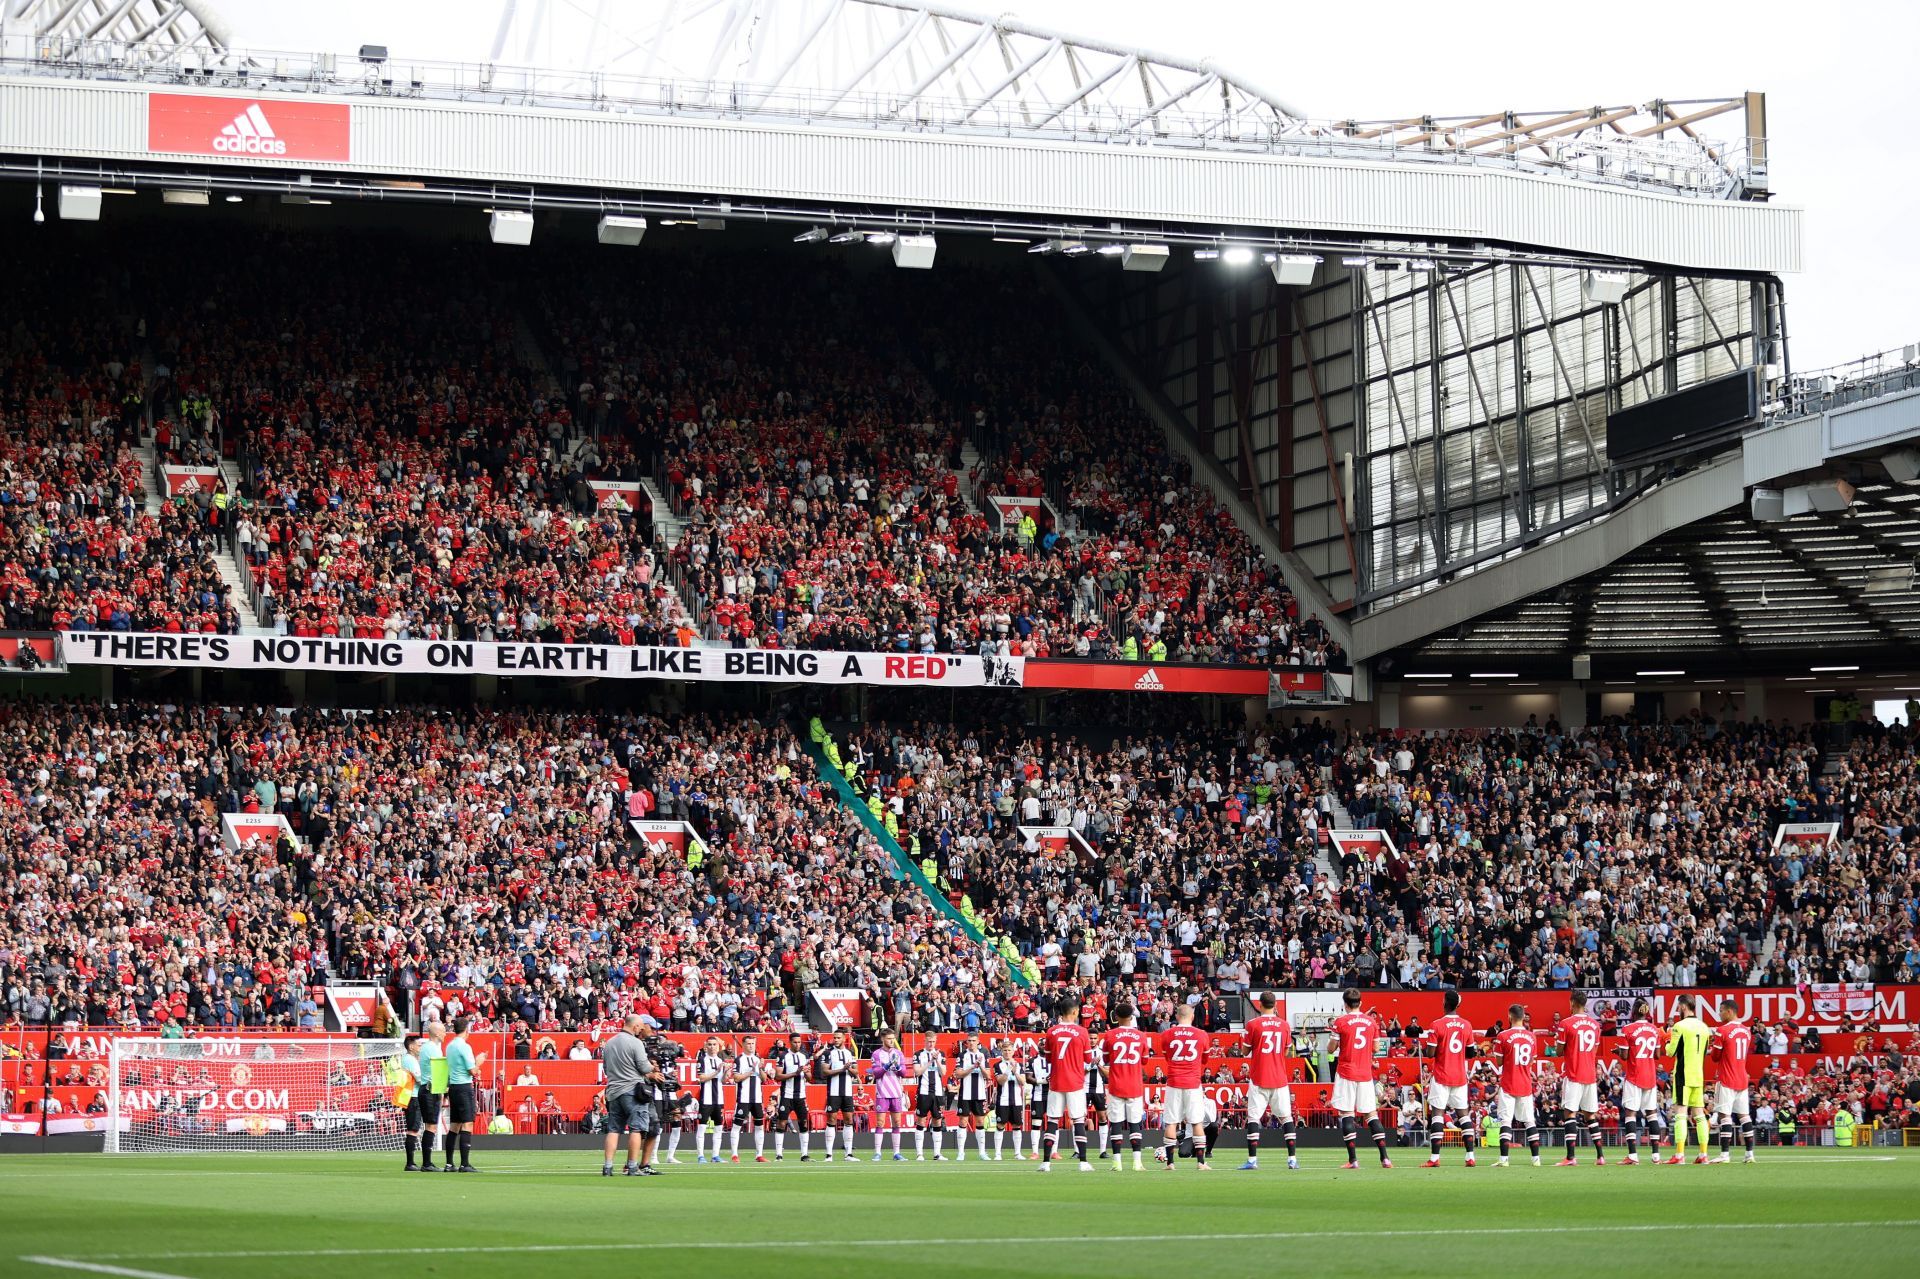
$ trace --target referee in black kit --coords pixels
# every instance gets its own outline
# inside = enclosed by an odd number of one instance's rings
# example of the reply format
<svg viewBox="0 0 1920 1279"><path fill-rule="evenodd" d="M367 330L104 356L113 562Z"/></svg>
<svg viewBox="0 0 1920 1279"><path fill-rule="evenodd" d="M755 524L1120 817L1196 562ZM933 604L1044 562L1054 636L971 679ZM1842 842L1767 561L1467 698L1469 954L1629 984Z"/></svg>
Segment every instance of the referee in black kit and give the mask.
<svg viewBox="0 0 1920 1279"><path fill-rule="evenodd" d="M621 1029L599 1048L605 1077L605 1099L608 1115L602 1176L614 1176L613 1159L622 1133L627 1137L627 1156L623 1175L659 1175L641 1158L643 1142L649 1142L659 1131L659 1118L652 1099L651 1083L658 1077L639 1034L645 1024L637 1014L625 1017Z"/></svg>

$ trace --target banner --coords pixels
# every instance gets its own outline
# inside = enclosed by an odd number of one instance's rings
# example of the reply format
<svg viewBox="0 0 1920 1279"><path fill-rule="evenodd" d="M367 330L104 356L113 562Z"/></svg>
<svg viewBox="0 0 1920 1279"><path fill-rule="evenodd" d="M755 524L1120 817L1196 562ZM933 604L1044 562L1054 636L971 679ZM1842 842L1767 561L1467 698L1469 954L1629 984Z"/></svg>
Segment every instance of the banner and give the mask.
<svg viewBox="0 0 1920 1279"><path fill-rule="evenodd" d="M1776 827L1772 847L1777 851L1786 843L1821 848L1829 848L1836 842L1840 823L1834 822L1780 824Z"/></svg>
<svg viewBox="0 0 1920 1279"><path fill-rule="evenodd" d="M865 995L859 988L834 988L816 987L807 992L807 1012L809 1024L816 1029L825 1031L855 1029L865 1025Z"/></svg>
<svg viewBox="0 0 1920 1279"><path fill-rule="evenodd" d="M600 480L588 480L587 484L594 495L598 506L623 505L629 509L637 511L640 506L642 487L640 482Z"/></svg>
<svg viewBox="0 0 1920 1279"><path fill-rule="evenodd" d="M1026 659L1023 686L1030 689L1074 689L1153 693L1198 693L1263 697L1269 690L1269 671L1262 667L1231 667L1139 662L1108 662L1036 658Z"/></svg>
<svg viewBox="0 0 1920 1279"><path fill-rule="evenodd" d="M1095 852L1085 839L1070 826L1031 826L1023 825L1016 827L1026 846L1043 853L1050 859L1055 859L1069 849L1086 858L1090 865L1095 858Z"/></svg>
<svg viewBox="0 0 1920 1279"><path fill-rule="evenodd" d="M1611 1022L1625 1024L1633 1019L1633 1007L1639 999L1647 999L1650 1003L1655 992L1652 987L1626 987L1622 988L1585 988L1584 992L1588 998L1588 1013L1603 1023Z"/></svg>
<svg viewBox="0 0 1920 1279"><path fill-rule="evenodd" d="M777 682L957 688L1022 685L1023 658L780 650L620 646L467 641L343 639L90 632L62 632L61 655L68 665L188 667L257 671L315 670L378 674L444 674L662 679L707 682Z"/></svg>
<svg viewBox="0 0 1920 1279"><path fill-rule="evenodd" d="M1363 862L1369 862L1381 852L1397 854L1397 849L1387 832L1379 829L1333 829L1326 833L1338 857L1351 852Z"/></svg>
<svg viewBox="0 0 1920 1279"><path fill-rule="evenodd" d="M1875 1006L1874 984L1867 982L1847 982L1843 983L1813 983L1808 986L1812 1011L1816 1017L1829 1020L1837 1020L1843 1017L1862 1020L1871 1016Z"/></svg>
<svg viewBox="0 0 1920 1279"><path fill-rule="evenodd" d="M1318 668L1297 669L1290 668L1272 670L1267 690L1267 701L1269 709L1293 705L1341 705L1349 703L1352 697L1353 680L1351 675Z"/></svg>
<svg viewBox="0 0 1920 1279"><path fill-rule="evenodd" d="M252 843L263 843L269 847L277 847L282 834L293 839L290 825L285 817L278 814L229 814L222 814L223 843L230 850L237 850Z"/></svg>
<svg viewBox="0 0 1920 1279"><path fill-rule="evenodd" d="M635 835L644 841L655 851L669 850L682 858L690 847L701 843L693 827L687 822L675 820L646 820L634 819L629 821L629 825Z"/></svg>
<svg viewBox="0 0 1920 1279"><path fill-rule="evenodd" d="M372 1027L380 1004L381 991L379 987L370 985L329 986L324 989L325 1011L324 1015L325 1029L329 1031L355 1031Z"/></svg>
<svg viewBox="0 0 1920 1279"><path fill-rule="evenodd" d="M193 466L161 465L159 469L166 496L177 497L183 494L205 490L211 492L224 487L224 475L218 468Z"/></svg>
<svg viewBox="0 0 1920 1279"><path fill-rule="evenodd" d="M153 92L147 95L148 150L157 153L189 154L239 160L348 162L351 158L350 105L260 98Z"/></svg>
<svg viewBox="0 0 1920 1279"><path fill-rule="evenodd" d="M1042 497L1002 494L993 494L986 498L988 513L992 518L994 531L1001 532L1017 529L1022 519L1030 515L1039 526L1043 524L1041 517L1043 513L1051 514L1051 506Z"/></svg>

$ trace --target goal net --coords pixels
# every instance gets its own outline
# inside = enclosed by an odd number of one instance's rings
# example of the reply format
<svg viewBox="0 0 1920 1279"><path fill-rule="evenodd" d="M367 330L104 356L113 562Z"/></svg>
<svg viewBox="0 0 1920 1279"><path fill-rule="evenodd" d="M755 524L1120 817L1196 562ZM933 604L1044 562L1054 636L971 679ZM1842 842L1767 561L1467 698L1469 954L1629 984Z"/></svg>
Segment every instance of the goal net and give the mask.
<svg viewBox="0 0 1920 1279"><path fill-rule="evenodd" d="M408 1079L401 1067L402 1043L389 1039L288 1039L251 1043L235 1038L184 1039L122 1038L112 1041L104 1149L108 1152L163 1153L286 1151L400 1150Z"/></svg>

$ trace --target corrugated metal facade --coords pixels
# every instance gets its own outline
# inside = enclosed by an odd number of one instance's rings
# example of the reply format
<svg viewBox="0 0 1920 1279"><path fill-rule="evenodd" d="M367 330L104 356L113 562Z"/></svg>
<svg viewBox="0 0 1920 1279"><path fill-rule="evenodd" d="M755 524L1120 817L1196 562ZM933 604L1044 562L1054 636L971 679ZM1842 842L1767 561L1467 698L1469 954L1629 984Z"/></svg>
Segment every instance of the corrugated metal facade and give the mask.
<svg viewBox="0 0 1920 1279"><path fill-rule="evenodd" d="M1801 211L1787 205L1698 200L1456 164L1389 164L1118 146L1080 146L922 134L863 132L679 119L670 116L531 111L477 104L353 99L354 162L303 166L431 178L498 179L567 186L1025 213L1078 220L1151 219L1199 225L1294 228L1420 239L1486 240L1711 271L1782 273L1801 270ZM145 158L145 86L34 79L0 80L0 149L31 155L113 159ZM246 164L237 160L194 157L195 164Z"/></svg>

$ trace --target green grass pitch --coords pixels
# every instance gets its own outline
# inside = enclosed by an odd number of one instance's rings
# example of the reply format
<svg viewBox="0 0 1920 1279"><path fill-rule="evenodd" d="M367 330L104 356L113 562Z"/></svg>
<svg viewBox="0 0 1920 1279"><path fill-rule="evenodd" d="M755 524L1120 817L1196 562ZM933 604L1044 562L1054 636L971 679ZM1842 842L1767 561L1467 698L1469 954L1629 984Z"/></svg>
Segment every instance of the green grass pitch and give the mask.
<svg viewBox="0 0 1920 1279"><path fill-rule="evenodd" d="M163 1279L260 1279L264 1276L521 1276L623 1274L804 1276L878 1272L986 1276L1222 1276L1291 1271L1315 1275L1544 1275L1920 1275L1920 1151L1765 1150L1756 1166L1591 1167L1529 1167L1463 1169L1457 1149L1437 1171L1418 1168L1422 1152L1406 1151L1395 1170L1341 1171L1335 1150L1304 1150L1298 1173L1270 1150L1259 1173L1237 1173L1225 1150L1215 1170L1077 1171L1068 1162L1042 1177L1033 1163L848 1164L682 1165L655 1179L599 1177L597 1153L475 1151L484 1175L401 1175L396 1157L357 1154L165 1157L19 1156L0 1161L0 1275L102 1274Z"/></svg>

